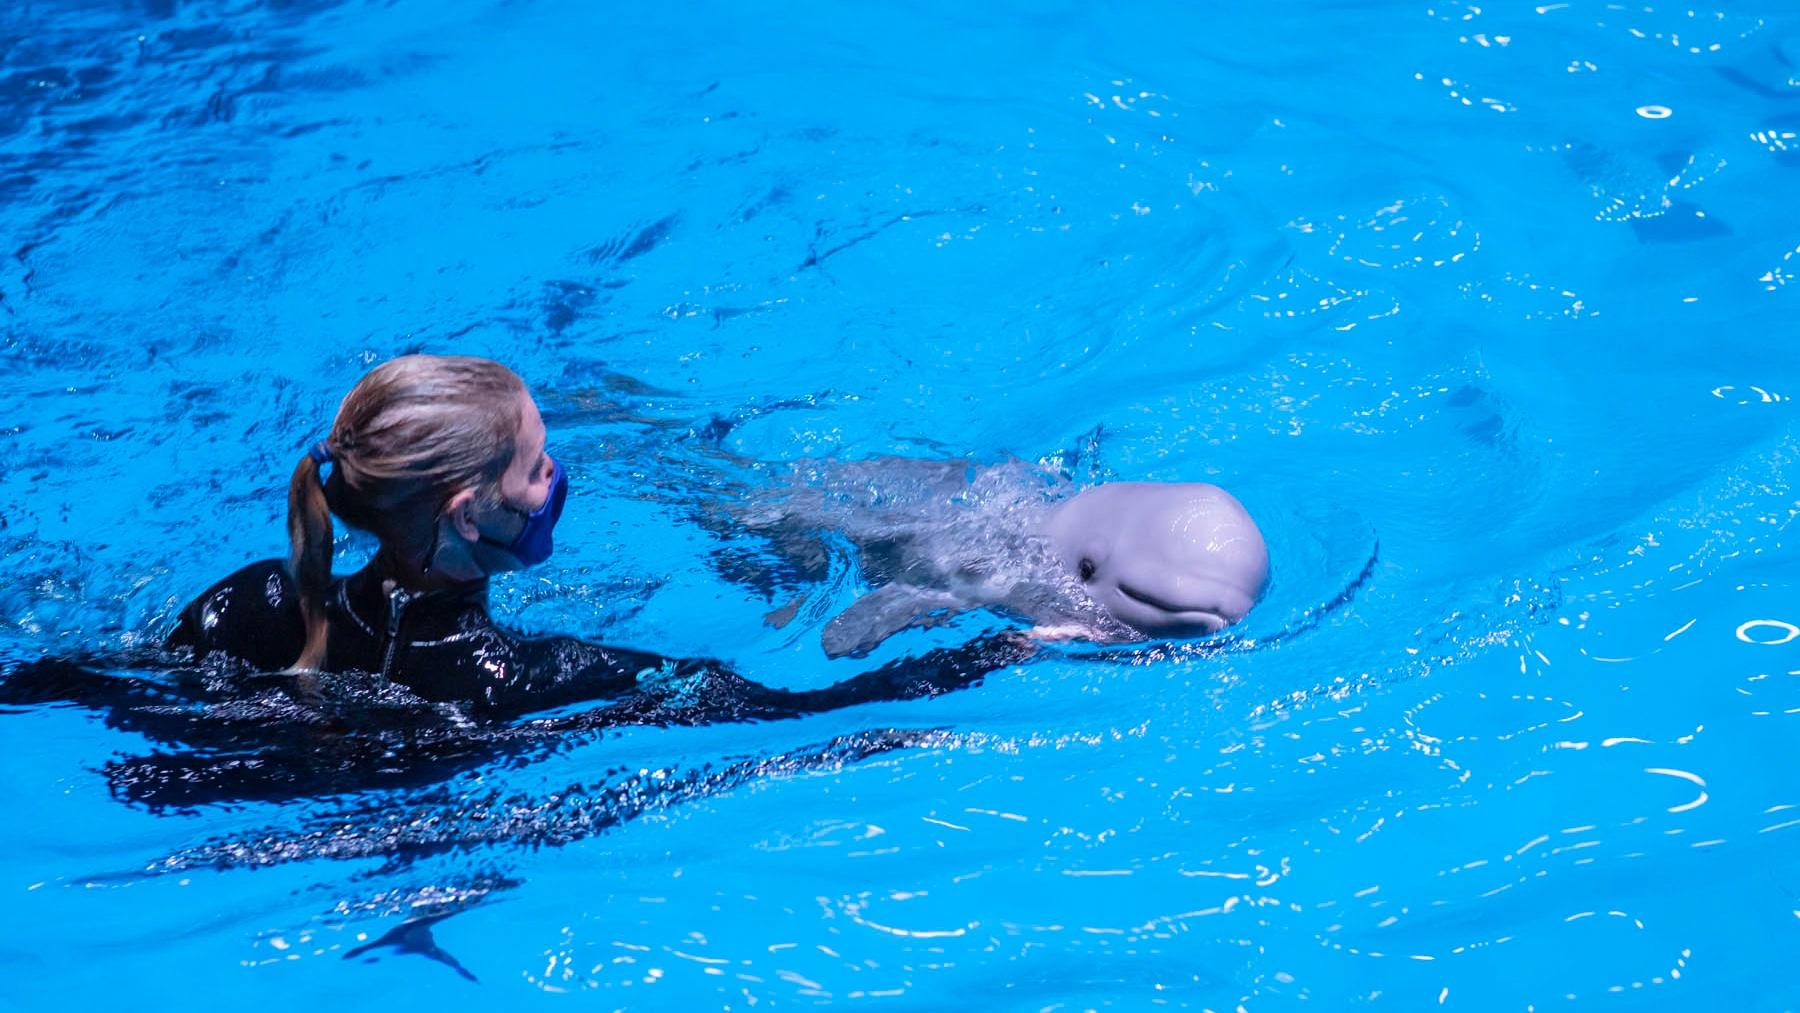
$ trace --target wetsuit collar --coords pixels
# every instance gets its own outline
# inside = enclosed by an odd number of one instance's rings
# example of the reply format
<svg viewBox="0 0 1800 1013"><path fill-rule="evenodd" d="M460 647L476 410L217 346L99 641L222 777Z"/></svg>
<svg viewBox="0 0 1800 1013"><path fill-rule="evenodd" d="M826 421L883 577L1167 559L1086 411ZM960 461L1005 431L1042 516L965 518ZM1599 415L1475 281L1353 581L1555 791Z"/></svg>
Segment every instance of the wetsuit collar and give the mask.
<svg viewBox="0 0 1800 1013"><path fill-rule="evenodd" d="M384 552L378 552L368 565L344 579L347 603L358 619L376 631L388 628L391 607L396 600L404 602L404 639L415 642L435 641L462 632L487 621L488 580L484 578L445 588L416 592L403 587L393 576L394 569Z"/></svg>

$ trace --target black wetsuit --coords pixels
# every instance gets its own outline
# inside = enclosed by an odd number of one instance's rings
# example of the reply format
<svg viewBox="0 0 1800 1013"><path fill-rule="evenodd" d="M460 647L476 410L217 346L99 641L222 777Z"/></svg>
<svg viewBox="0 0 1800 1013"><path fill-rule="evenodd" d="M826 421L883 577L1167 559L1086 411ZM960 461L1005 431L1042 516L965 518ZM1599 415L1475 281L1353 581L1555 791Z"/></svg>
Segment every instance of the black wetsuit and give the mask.
<svg viewBox="0 0 1800 1013"><path fill-rule="evenodd" d="M115 793L155 807L287 798L386 786L430 783L479 764L553 751L620 727L785 719L859 704L929 697L973 685L989 673L1028 658L1036 648L1017 638L989 637L893 662L817 690L777 690L743 678L717 660L671 658L564 637L522 638L495 625L486 610L486 584L421 595L385 585L379 560L331 585L325 601L329 631L326 662L318 674L287 671L303 649L304 629L294 583L280 560L255 563L227 577L186 606L164 652L36 659L0 672L0 712L9 706L75 704L101 712L109 724L175 748L109 760L104 768ZM592 705L551 714L531 713L579 703Z"/></svg>
<svg viewBox="0 0 1800 1013"><path fill-rule="evenodd" d="M333 582L325 596L328 635L324 671L375 673L427 700L460 702L485 715L505 716L579 700L617 696L634 688L640 673L698 669L705 662L677 661L649 653L597 645L569 637L522 638L499 629L488 615L486 580L445 591L413 592L385 580L380 556L365 568ZM214 585L185 607L165 646L193 649L197 660L220 653L266 671L290 667L304 647L305 633L296 586L281 560L265 560L242 568Z"/></svg>
<svg viewBox="0 0 1800 1013"><path fill-rule="evenodd" d="M820 690L778 691L744 679L710 659L674 659L647 652L599 645L569 637L522 637L497 627L487 612L485 580L450 591L414 593L385 580L380 555L362 570L333 582L324 598L329 630L324 671L373 673L427 700L462 704L476 716L505 718L580 701L617 701L582 722L590 727L614 724L686 724L790 717L867 702L930 696L971 684L992 670L1022 660L1032 649L1014 640L988 639L884 666ZM266 671L284 669L295 661L306 639L295 586L280 560L266 560L237 571L187 605L165 646L192 649L198 659L220 653Z"/></svg>

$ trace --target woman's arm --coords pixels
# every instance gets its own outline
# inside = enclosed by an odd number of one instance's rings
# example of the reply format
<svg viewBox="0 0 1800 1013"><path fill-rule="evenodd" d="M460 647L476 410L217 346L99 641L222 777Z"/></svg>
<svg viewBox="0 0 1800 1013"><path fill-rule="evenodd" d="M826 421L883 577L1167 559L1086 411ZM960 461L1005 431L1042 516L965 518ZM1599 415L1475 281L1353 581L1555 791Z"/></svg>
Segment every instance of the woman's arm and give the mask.
<svg viewBox="0 0 1800 1013"><path fill-rule="evenodd" d="M898 701L930 697L976 685L988 674L1026 661L1043 648L1012 633L981 638L957 647L935 649L917 657L903 658L822 689L795 691L776 689L747 680L719 662L703 659L666 662L637 680L634 692L614 705L550 720L556 728L593 730L622 725L690 726L722 722L766 721L798 717L868 703Z"/></svg>
<svg viewBox="0 0 1800 1013"><path fill-rule="evenodd" d="M484 716L506 718L586 701L615 699L638 689L640 677L706 663L669 658L649 652L603 645L569 637L545 637L513 639L502 663L490 658L474 658L475 678L480 684L451 695L473 701Z"/></svg>

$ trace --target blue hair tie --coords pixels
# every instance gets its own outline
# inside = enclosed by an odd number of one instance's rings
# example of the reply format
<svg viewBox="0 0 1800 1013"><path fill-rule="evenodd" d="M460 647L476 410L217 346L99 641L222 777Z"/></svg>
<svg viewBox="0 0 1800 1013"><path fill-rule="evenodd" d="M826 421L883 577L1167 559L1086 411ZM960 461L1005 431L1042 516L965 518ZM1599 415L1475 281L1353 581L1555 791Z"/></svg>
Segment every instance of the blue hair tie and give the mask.
<svg viewBox="0 0 1800 1013"><path fill-rule="evenodd" d="M333 462L335 458L326 440L321 440L314 443L308 450L308 455L320 466Z"/></svg>

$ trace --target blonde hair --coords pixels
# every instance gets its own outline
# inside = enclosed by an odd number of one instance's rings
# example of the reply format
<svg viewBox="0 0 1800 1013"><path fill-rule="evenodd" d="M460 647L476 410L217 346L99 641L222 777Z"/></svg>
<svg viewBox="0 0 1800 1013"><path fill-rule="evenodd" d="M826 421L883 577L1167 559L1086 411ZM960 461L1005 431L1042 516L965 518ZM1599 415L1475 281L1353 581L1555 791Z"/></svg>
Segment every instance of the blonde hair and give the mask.
<svg viewBox="0 0 1800 1013"><path fill-rule="evenodd" d="M407 355L383 363L363 377L344 398L325 444L335 465L328 483L321 483L321 463L308 453L296 467L289 485L290 572L296 582L306 630L306 643L293 669L317 669L325 659L327 631L323 597L330 584L333 547L332 515L376 535L386 547L408 555L425 551L416 517L428 511L434 515L457 490L473 488L486 499L497 499L498 480L511 464L522 419L518 396L527 390L517 374L495 361L467 356Z"/></svg>

